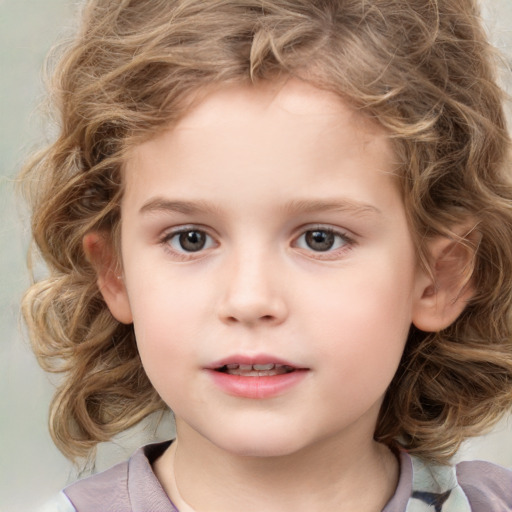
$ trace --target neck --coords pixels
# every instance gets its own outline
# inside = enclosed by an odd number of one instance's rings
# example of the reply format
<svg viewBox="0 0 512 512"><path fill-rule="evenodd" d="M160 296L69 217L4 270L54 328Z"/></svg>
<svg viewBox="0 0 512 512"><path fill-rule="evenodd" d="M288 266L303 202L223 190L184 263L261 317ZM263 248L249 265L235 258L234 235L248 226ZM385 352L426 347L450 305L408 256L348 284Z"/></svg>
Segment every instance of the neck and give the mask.
<svg viewBox="0 0 512 512"><path fill-rule="evenodd" d="M395 491L398 479L398 461L388 449L372 440L368 443L341 442L336 439L328 439L291 455L272 457L248 457L229 453L192 432L184 432L155 463L154 470L164 489L181 510L199 512L218 510L229 512L243 510L249 512L263 510L270 512L293 510L297 512L316 510L339 512L359 510L380 512Z"/></svg>

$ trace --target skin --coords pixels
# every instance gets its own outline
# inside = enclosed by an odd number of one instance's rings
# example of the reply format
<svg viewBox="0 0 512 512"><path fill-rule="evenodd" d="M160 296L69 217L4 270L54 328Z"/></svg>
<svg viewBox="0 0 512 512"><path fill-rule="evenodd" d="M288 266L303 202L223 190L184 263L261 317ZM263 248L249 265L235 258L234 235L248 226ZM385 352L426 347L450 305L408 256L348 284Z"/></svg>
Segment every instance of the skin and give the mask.
<svg viewBox="0 0 512 512"><path fill-rule="evenodd" d="M155 472L172 499L197 511L266 510L381 511L397 487L398 463L392 452L372 439L382 399L399 363L411 324L437 329L454 319L461 308L447 312L441 292L419 267L395 175L396 161L385 132L332 94L295 80L256 86L228 86L213 90L176 125L132 150L126 161L121 235L122 279L112 278L112 256L94 233L84 240L86 251L98 267L100 288L115 318L126 323L133 322L142 362L153 385L176 416L178 442L155 463ZM211 364L232 355L261 356L283 359L306 371L297 383L278 395L260 399L234 396L217 386L212 378ZM180 230L205 237L205 246L192 252L183 247ZM314 230L327 237L332 232L333 247L324 250L310 243ZM436 254L443 254L446 244L436 244ZM174 476L182 497L175 494Z"/></svg>

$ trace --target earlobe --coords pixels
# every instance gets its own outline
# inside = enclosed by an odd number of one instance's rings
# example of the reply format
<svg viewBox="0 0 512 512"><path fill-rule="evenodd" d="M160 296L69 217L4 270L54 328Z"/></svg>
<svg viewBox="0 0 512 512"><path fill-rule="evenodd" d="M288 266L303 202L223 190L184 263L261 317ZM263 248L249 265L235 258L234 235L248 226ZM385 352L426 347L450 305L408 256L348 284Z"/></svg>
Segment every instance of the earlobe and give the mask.
<svg viewBox="0 0 512 512"><path fill-rule="evenodd" d="M126 324L130 324L133 320L127 292L122 276L119 271L116 256L113 248L105 233L97 232L91 232L83 237L83 249L88 260L96 270L98 287L112 315L120 322Z"/></svg>
<svg viewBox="0 0 512 512"><path fill-rule="evenodd" d="M476 251L479 239L479 233L474 230L457 238L439 237L430 242L428 247L431 273L422 272L417 281L418 287L413 313L413 324L419 329L426 332L437 332L444 329L453 323L465 308L468 302L474 296L474 290L472 278L474 268Z"/></svg>

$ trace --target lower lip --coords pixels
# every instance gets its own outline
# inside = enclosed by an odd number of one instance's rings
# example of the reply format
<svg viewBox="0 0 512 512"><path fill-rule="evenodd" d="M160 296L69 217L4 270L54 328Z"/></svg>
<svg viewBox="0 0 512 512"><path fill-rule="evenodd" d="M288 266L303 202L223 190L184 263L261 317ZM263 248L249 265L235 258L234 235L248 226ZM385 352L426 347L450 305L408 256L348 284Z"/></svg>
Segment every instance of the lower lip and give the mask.
<svg viewBox="0 0 512 512"><path fill-rule="evenodd" d="M282 394L298 384L307 375L307 370L296 370L292 372L284 374L271 376L249 377L225 373L212 370L208 370L215 384L223 391L228 394L239 397L255 399L262 399L274 397Z"/></svg>

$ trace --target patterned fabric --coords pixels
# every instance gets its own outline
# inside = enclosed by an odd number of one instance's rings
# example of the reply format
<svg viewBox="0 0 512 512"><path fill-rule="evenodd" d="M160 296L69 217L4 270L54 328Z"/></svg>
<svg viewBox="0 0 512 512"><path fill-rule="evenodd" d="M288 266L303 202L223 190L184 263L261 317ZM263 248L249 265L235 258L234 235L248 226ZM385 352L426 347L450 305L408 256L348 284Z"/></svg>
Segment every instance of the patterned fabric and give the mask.
<svg viewBox="0 0 512 512"><path fill-rule="evenodd" d="M455 466L438 466L429 464L402 451L400 457L400 475L398 485L395 493L382 512L512 512L512 471L487 462L479 461L463 462ZM127 461L117 465L104 472L74 483L68 487L51 503L42 512L179 512L169 499L152 470L151 463L163 453L170 442L149 445L140 449Z"/></svg>
<svg viewBox="0 0 512 512"><path fill-rule="evenodd" d="M465 512L472 512L471 506L464 492L457 481L456 467L450 466L433 466L427 465L419 459L415 457L411 457L413 468L413 474L412 491L406 511L407 512L444 512L448 511Z"/></svg>
<svg viewBox="0 0 512 512"><path fill-rule="evenodd" d="M405 512L512 512L512 472L490 463L481 461L463 462L455 466L429 465L417 457L401 456L402 473L404 464L412 464L412 488Z"/></svg>

